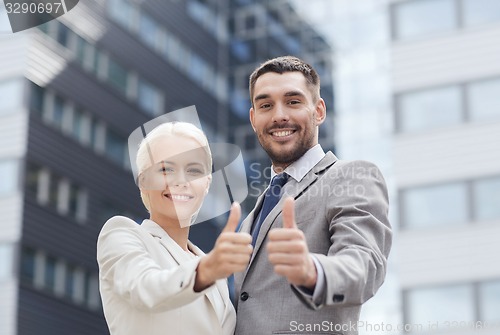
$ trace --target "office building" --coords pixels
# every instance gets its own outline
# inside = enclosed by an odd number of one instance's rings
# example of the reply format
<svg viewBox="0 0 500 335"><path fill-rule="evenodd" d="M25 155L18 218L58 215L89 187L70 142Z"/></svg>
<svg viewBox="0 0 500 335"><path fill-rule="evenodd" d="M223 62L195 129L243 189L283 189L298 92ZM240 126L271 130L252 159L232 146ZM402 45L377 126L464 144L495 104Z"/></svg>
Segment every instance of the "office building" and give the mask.
<svg viewBox="0 0 500 335"><path fill-rule="evenodd" d="M344 158L361 158L374 161L381 167L390 188L392 221L396 231L387 280L378 295L365 306L361 320L372 325L360 329L361 334L400 334L404 333L449 334L497 334L500 328L500 268L498 264L500 225L500 104L500 2L496 0L461 0L355 1L335 0L330 3L335 49L336 126L335 130L337 151Z"/></svg>
<svg viewBox="0 0 500 335"><path fill-rule="evenodd" d="M229 1L215 0L165 1L83 0L72 10L58 19L17 34L8 33L6 10L0 6L0 98L0 212L3 216L0 240L0 333L5 335L44 334L107 334L98 291L98 271L95 259L96 238L103 223L112 215L123 214L140 222L147 216L132 176L126 139L133 130L157 116L188 106L195 105L205 131L212 142L227 141L242 145L241 133L248 134L248 106L242 107L247 97L246 79L251 68L270 57L285 54L301 55L320 69L323 81L323 96L330 107L333 103L329 60L324 58L330 47L284 1ZM210 249L225 219L221 217L193 227L191 239L206 251ZM253 154L258 145L254 139L249 145L241 147L248 164L259 157ZM321 135L329 147L328 130Z"/></svg>

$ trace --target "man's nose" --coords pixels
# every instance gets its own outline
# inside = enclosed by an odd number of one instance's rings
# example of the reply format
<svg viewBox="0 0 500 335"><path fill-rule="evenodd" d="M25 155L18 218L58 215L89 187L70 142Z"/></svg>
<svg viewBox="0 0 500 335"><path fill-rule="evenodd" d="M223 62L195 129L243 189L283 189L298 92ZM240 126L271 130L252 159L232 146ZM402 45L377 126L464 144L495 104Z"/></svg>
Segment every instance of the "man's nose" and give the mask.
<svg viewBox="0 0 500 335"><path fill-rule="evenodd" d="M273 122L285 122L289 120L289 115L286 108L281 104L276 104L274 110L273 118Z"/></svg>

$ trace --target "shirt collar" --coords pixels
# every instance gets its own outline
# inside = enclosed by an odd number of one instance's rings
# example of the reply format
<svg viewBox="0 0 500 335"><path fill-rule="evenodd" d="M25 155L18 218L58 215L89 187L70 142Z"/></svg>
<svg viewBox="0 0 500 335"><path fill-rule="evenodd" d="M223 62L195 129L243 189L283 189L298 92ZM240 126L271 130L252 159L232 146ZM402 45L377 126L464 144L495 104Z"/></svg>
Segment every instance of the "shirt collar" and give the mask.
<svg viewBox="0 0 500 335"><path fill-rule="evenodd" d="M325 153L319 143L311 148L302 156L297 160L288 166L284 171L290 176L298 182L300 182L304 177L325 155ZM271 168L271 181L276 175L273 168Z"/></svg>

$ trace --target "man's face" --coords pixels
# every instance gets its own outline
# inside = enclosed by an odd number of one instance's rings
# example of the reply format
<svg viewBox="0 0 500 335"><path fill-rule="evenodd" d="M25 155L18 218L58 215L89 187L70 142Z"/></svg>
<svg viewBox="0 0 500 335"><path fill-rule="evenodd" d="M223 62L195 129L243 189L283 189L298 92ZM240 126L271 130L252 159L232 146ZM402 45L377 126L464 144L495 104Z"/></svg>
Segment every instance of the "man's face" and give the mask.
<svg viewBox="0 0 500 335"><path fill-rule="evenodd" d="M308 88L306 80L301 72L286 72L282 74L270 72L258 77L254 87L253 106L250 110L250 121L261 145L271 159L275 167L284 168L298 159L309 149L318 143L318 127L325 119L326 108L323 100L313 101L312 94Z"/></svg>

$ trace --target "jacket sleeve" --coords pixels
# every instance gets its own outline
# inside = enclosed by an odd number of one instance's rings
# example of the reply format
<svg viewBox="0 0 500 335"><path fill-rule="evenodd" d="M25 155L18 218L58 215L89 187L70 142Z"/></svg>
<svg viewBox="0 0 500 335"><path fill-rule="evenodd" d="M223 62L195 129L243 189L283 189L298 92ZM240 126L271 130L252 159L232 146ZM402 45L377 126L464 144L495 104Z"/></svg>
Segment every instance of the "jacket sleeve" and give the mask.
<svg viewBox="0 0 500 335"><path fill-rule="evenodd" d="M143 233L135 222L127 218L116 216L107 221L100 232L97 243L97 259L99 267L99 275L101 294L105 300L105 294L115 294L138 309L159 312L179 307L189 303L201 296L204 292L195 292L193 288L199 259L188 262L168 268L161 268L158 263L153 260L148 251L145 239L151 237L152 243L154 238Z"/></svg>
<svg viewBox="0 0 500 335"><path fill-rule="evenodd" d="M392 232L388 217L388 197L386 185L381 173L375 165L364 161L344 162L340 161L334 173L335 178L326 176L331 188L331 194L322 197L323 205L326 209L326 219L330 240L330 247L327 254L313 254L324 270L326 283L321 304L316 304L295 290L300 300L312 309L320 309L323 305L342 306L351 306L363 304L375 294L384 281L387 269L387 259L392 243Z"/></svg>

